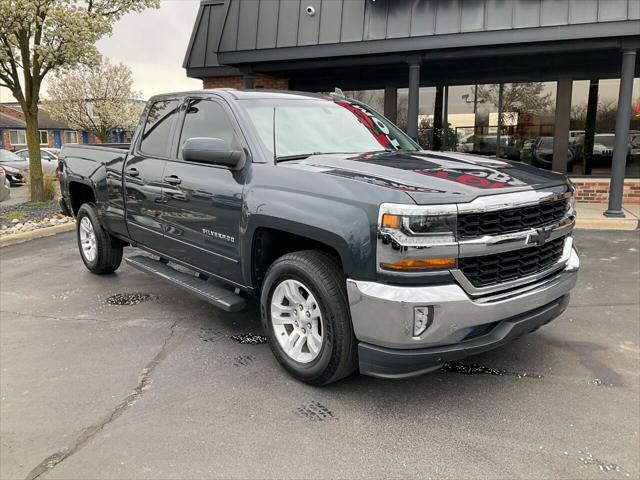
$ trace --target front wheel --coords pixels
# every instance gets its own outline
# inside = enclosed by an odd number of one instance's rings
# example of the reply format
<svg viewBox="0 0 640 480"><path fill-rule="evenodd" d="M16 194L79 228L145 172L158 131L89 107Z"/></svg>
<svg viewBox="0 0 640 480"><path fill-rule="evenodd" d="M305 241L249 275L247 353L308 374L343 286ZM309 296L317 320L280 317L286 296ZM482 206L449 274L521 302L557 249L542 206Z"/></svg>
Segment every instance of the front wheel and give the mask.
<svg viewBox="0 0 640 480"><path fill-rule="evenodd" d="M334 382L352 373L356 368L356 345L350 317L344 276L335 258L325 252L311 250L287 254L276 260L266 274L261 296L261 316L264 329L269 339L271 348L278 362L296 378L309 384L322 385Z"/></svg>
<svg viewBox="0 0 640 480"><path fill-rule="evenodd" d="M123 252L123 246L106 231L102 227L99 221L93 204L89 203L85 203L80 208L76 217L77 222L76 226L77 240L82 259L86 267L92 272L98 274L112 273L120 266Z"/></svg>

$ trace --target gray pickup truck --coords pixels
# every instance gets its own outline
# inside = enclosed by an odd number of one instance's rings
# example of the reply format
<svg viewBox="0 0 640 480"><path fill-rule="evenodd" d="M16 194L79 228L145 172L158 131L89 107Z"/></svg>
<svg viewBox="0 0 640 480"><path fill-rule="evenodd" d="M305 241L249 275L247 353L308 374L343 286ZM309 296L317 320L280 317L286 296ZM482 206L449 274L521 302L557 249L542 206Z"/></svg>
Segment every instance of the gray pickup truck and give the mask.
<svg viewBox="0 0 640 480"><path fill-rule="evenodd" d="M62 148L60 171L63 210L77 219L77 240L83 264L94 274L112 273L119 267L125 245L143 251L126 259L131 266L158 276L227 311L237 312L253 297L259 301L263 327L275 357L294 377L313 385L334 382L354 372L389 378L406 377L435 370L447 362L492 349L548 323L565 310L580 267L572 236L575 219L572 186L563 175L518 163L457 153L424 151L389 121L364 104L336 95L220 89L156 96L149 101L130 145L93 146L71 145Z"/></svg>

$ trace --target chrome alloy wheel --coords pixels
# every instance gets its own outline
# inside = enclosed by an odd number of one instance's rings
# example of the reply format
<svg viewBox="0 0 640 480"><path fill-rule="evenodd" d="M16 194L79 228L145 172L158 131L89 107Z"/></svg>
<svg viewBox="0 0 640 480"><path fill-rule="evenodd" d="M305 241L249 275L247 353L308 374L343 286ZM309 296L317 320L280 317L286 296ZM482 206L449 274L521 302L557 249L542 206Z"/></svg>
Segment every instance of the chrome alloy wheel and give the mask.
<svg viewBox="0 0 640 480"><path fill-rule="evenodd" d="M314 360L320 353L324 337L324 330L321 311L315 298L308 288L298 281L289 279L278 284L273 293L271 304L271 319L275 335L280 345L289 358L300 363L308 363Z"/></svg>
<svg viewBox="0 0 640 480"><path fill-rule="evenodd" d="M93 262L97 255L97 238L92 224L88 217L84 216L80 222L80 237L82 252L85 258L89 262Z"/></svg>

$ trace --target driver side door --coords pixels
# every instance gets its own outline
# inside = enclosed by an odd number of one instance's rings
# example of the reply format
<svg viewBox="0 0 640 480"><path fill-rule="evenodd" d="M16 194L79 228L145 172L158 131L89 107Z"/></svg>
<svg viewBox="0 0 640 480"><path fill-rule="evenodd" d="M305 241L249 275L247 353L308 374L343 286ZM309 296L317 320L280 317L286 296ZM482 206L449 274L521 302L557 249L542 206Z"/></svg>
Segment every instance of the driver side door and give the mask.
<svg viewBox="0 0 640 480"><path fill-rule="evenodd" d="M182 157L182 147L187 139L201 137L222 139L233 150L243 150L245 146L238 126L229 108L220 100L205 98L188 98L183 105L179 138L175 155L167 161L164 173L164 208L162 214L166 244L171 256L201 269L213 275L242 284L240 261L239 231L242 212L242 197L248 165L240 169L232 169L227 166L187 161Z"/></svg>

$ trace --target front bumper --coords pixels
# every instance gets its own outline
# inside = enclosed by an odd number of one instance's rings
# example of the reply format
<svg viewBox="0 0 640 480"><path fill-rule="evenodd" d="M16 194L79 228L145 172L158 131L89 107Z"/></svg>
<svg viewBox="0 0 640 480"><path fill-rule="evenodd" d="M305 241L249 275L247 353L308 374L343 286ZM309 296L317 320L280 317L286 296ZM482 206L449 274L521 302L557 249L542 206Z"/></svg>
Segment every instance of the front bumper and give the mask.
<svg viewBox="0 0 640 480"><path fill-rule="evenodd" d="M10 173L6 172L6 177L9 181L11 185L22 185L26 183L26 179L22 173Z"/></svg>
<svg viewBox="0 0 640 480"><path fill-rule="evenodd" d="M569 302L568 294L546 305L526 314L501 321L488 333L479 337L453 345L421 349L412 349L408 350L384 348L364 343L359 343L358 350L360 372L367 375L388 378L400 378L413 376L429 372L438 369L446 362L457 360L496 348L532 331L556 318L565 310Z"/></svg>
<svg viewBox="0 0 640 480"><path fill-rule="evenodd" d="M572 247L567 263L563 269L533 283L480 297L472 297L458 284L417 287L399 286L348 280L347 287L355 336L359 341L360 373L385 377L402 377L420 374L436 369L447 361L461 358L497 347L552 320L566 309L570 290L575 286L579 264L577 253ZM432 324L418 337L413 336L414 307L433 306Z"/></svg>

